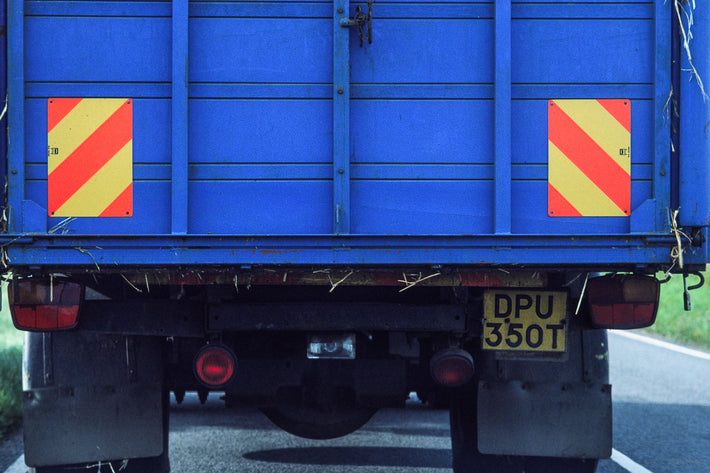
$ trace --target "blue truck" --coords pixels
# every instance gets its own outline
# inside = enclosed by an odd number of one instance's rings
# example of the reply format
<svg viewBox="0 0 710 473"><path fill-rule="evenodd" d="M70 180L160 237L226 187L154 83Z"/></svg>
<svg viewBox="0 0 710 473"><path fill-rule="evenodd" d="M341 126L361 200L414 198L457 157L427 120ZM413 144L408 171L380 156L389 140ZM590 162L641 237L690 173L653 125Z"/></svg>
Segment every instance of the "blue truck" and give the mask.
<svg viewBox="0 0 710 473"><path fill-rule="evenodd" d="M0 171L5 177L0 248L14 325L24 332L24 439L26 463L38 473L99 469L108 462L128 472L168 472L169 394L181 401L186 391L223 392L227 400L259 408L276 425L296 435L323 440L345 435L364 425L379 407L403 407L409 393L449 402L454 472L592 472L611 453L612 423L606 330L645 327L655 322L662 274L700 274L707 264L710 217L709 122L710 22L706 4L681 1L367 1L9 0L3 4L2 86L6 90Z"/></svg>

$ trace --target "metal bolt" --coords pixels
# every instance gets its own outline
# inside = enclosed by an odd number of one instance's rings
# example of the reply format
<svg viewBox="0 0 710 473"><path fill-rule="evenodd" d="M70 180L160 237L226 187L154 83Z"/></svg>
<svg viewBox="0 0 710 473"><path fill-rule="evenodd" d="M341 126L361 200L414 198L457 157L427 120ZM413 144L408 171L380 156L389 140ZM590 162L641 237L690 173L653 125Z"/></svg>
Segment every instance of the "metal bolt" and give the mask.
<svg viewBox="0 0 710 473"><path fill-rule="evenodd" d="M344 9L341 7L340 7L337 9L337 13L342 14L344 13Z"/></svg>
<svg viewBox="0 0 710 473"><path fill-rule="evenodd" d="M338 88L337 91L338 94L340 95L344 94L344 89L342 88Z"/></svg>
<svg viewBox="0 0 710 473"><path fill-rule="evenodd" d="M17 175L18 173L17 169L12 169L11 173L14 175Z"/></svg>
<svg viewBox="0 0 710 473"><path fill-rule="evenodd" d="M343 168L339 168L338 171L339 174L344 174L344 170Z"/></svg>

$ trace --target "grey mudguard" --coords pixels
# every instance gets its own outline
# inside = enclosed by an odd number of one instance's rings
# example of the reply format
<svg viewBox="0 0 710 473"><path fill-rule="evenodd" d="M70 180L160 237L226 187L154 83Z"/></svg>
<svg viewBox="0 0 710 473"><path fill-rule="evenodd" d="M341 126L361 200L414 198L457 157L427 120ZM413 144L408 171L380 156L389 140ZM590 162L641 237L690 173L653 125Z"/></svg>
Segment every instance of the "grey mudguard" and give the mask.
<svg viewBox="0 0 710 473"><path fill-rule="evenodd" d="M578 382L574 383L534 383L517 381L495 382L481 381L478 388L478 445L480 453L491 454L547 456L578 458L607 458L611 455L612 423L611 386L607 384Z"/></svg>
<svg viewBox="0 0 710 473"><path fill-rule="evenodd" d="M156 338L142 337L108 336L70 332L52 334L32 333L26 338L24 360L24 433L25 461L30 466L40 466L159 456L164 450L164 401L161 340Z"/></svg>

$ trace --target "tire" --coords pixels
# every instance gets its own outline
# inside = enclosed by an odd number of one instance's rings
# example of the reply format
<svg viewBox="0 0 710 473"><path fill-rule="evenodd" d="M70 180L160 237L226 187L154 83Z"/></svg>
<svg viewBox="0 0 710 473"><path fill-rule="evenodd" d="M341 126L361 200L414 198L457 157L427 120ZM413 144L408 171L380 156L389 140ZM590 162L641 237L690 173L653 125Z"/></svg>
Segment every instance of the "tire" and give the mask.
<svg viewBox="0 0 710 473"><path fill-rule="evenodd" d="M264 408L260 409L275 425L287 432L300 437L311 439L332 439L347 435L357 430L367 423L378 409L358 407L339 407L331 409L301 405L294 406Z"/></svg>

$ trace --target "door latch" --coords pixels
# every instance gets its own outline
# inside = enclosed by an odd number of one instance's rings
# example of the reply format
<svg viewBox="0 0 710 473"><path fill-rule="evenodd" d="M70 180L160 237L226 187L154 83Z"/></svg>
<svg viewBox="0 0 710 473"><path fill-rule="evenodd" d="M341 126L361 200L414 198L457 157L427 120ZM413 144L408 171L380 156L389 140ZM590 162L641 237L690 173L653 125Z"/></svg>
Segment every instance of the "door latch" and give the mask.
<svg viewBox="0 0 710 473"><path fill-rule="evenodd" d="M372 5L374 0L367 0L367 12L365 12L359 4L356 8L354 18L341 18L339 21L340 26L345 27L352 27L356 26L358 29L360 47L362 47L365 39L367 40L368 44L372 44Z"/></svg>

